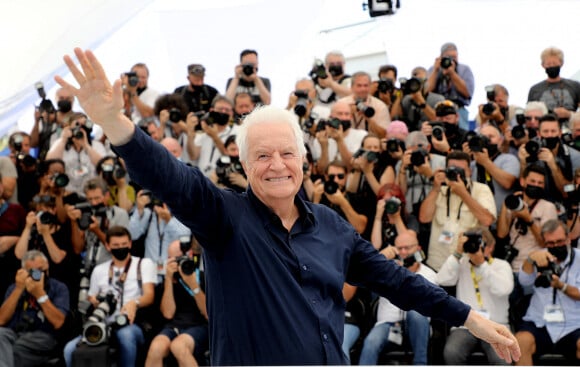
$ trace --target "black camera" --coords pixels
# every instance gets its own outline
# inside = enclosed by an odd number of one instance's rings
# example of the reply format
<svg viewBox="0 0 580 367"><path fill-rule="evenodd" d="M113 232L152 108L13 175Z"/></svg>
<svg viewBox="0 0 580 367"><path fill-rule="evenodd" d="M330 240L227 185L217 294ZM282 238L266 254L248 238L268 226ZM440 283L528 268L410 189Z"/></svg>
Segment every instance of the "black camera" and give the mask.
<svg viewBox="0 0 580 367"><path fill-rule="evenodd" d="M141 196L142 195L148 196L150 197L150 201L146 206L147 208L152 209L156 206L161 207L163 207L164 204L162 200L153 196L152 192L148 190L142 190Z"/></svg>
<svg viewBox="0 0 580 367"><path fill-rule="evenodd" d="M26 167L33 167L36 163L36 159L28 154L24 154L22 151L23 136L20 134L15 134L13 140L12 144L15 152L15 156L18 163L22 163Z"/></svg>
<svg viewBox="0 0 580 367"><path fill-rule="evenodd" d="M461 180L465 183L466 183L466 179L465 172L463 168L454 166L450 166L445 170L446 178L450 181L458 181L457 176L459 176Z"/></svg>
<svg viewBox="0 0 580 367"><path fill-rule="evenodd" d="M401 205L401 200L396 197L392 197L385 201L385 212L388 214L393 214L397 213L400 209Z"/></svg>
<svg viewBox="0 0 580 367"><path fill-rule="evenodd" d="M62 188L67 186L70 180L69 179L68 175L67 175L63 173L56 173L51 176L51 179L54 183L56 187Z"/></svg>
<svg viewBox="0 0 580 367"><path fill-rule="evenodd" d="M580 193L579 188L577 188L575 184L567 184L565 185L564 185L563 189L567 196L565 205L569 208L571 208L577 206L580 202Z"/></svg>
<svg viewBox="0 0 580 367"><path fill-rule="evenodd" d="M545 140L542 138L534 138L526 143L525 145L525 149L529 156L527 159L527 162L533 162L538 160L538 154L541 148L545 147L546 145Z"/></svg>
<svg viewBox="0 0 580 367"><path fill-rule="evenodd" d="M486 136L480 135L473 135L468 141L468 145L471 151L476 152L483 152L483 148L487 149L489 144L489 140Z"/></svg>
<svg viewBox="0 0 580 367"><path fill-rule="evenodd" d="M511 131L513 139L519 139L517 140L524 138L526 135L526 129L525 127L521 125L516 125L518 126L514 126Z"/></svg>
<svg viewBox="0 0 580 367"><path fill-rule="evenodd" d="M453 65L453 59L454 58L446 56L448 57L442 57L440 61L440 65L443 69L447 69Z"/></svg>
<svg viewBox="0 0 580 367"><path fill-rule="evenodd" d="M408 79L406 78L400 78L399 81L401 88L401 89L405 95L415 93L421 90L422 82L417 78L413 77Z"/></svg>
<svg viewBox="0 0 580 367"><path fill-rule="evenodd" d="M177 123L180 121L184 120L183 114L182 113L180 109L176 108L171 108L169 112L169 121L171 121L173 123Z"/></svg>
<svg viewBox="0 0 580 367"><path fill-rule="evenodd" d="M399 151L400 148L403 152L406 150L405 144L404 142L400 140L395 138L392 138L387 140L386 145L386 150L391 153L395 153Z"/></svg>
<svg viewBox="0 0 580 367"><path fill-rule="evenodd" d="M110 184L115 184L115 180L121 179L126 176L126 171L122 165L117 162L113 164L103 164L101 167L103 178Z"/></svg>
<svg viewBox="0 0 580 367"><path fill-rule="evenodd" d="M418 262L420 263L424 261L425 260L425 256L422 250L419 250L402 260L402 265L406 268L408 268Z"/></svg>
<svg viewBox="0 0 580 367"><path fill-rule="evenodd" d="M324 182L324 192L330 195L331 195L337 192L339 188L339 185L333 180L328 180Z"/></svg>
<svg viewBox="0 0 580 367"><path fill-rule="evenodd" d="M58 221L56 216L53 214L49 212L44 211L40 211L36 214L42 224L46 225L57 224Z"/></svg>
<svg viewBox="0 0 580 367"><path fill-rule="evenodd" d="M228 177L230 173L239 173L245 177L245 175L242 164L238 161L240 160L229 156L225 155L219 158L216 162L216 166L215 171L218 179L218 183L222 184L229 187L231 184Z"/></svg>
<svg viewBox="0 0 580 367"><path fill-rule="evenodd" d="M137 86L139 82L139 78L136 72L126 72L125 74L128 78L128 82L129 86L133 87Z"/></svg>
<svg viewBox="0 0 580 367"><path fill-rule="evenodd" d="M176 261L181 270L181 272L185 275L190 275L194 273L199 266L199 256L197 255L190 257L186 255L182 256L178 257L177 256Z"/></svg>
<svg viewBox="0 0 580 367"><path fill-rule="evenodd" d="M72 138L77 139L83 139L84 137L84 135L82 131L82 127L79 125L76 126L71 129L72 134Z"/></svg>
<svg viewBox="0 0 580 367"><path fill-rule="evenodd" d="M384 94L393 92L395 88L395 86L392 79L386 78L380 78L378 81L377 88L379 92Z"/></svg>
<svg viewBox="0 0 580 367"><path fill-rule="evenodd" d="M537 270L540 274L536 279L534 283L534 287L548 288L551 284L553 275L560 276L562 272L562 268L557 264L553 262L549 262L547 266L541 267L536 266Z"/></svg>
<svg viewBox="0 0 580 367"><path fill-rule="evenodd" d="M42 278L43 271L38 269L30 269L29 272L31 278L35 281L40 281Z"/></svg>
<svg viewBox="0 0 580 367"><path fill-rule="evenodd" d="M410 160L411 166L413 166L417 167L423 165L426 161L429 153L424 149L421 147L415 151L411 153Z"/></svg>
<svg viewBox="0 0 580 367"><path fill-rule="evenodd" d="M463 232L463 236L467 237L466 241L463 245L463 249L465 253L476 254L483 245L483 238L481 230L471 230Z"/></svg>
<svg viewBox="0 0 580 367"><path fill-rule="evenodd" d="M242 65L242 72L247 76L254 74L255 69L254 65L250 63L247 63Z"/></svg>
<svg viewBox="0 0 580 367"><path fill-rule="evenodd" d="M46 98L46 94L44 88L44 86L42 82L38 82L34 84L38 94L42 100L39 105L38 107L38 111L41 112L54 113L57 111L56 110L51 100Z"/></svg>
<svg viewBox="0 0 580 367"><path fill-rule="evenodd" d="M111 325L108 324L107 319L116 309L117 301L113 293L109 291L106 295L100 295L96 297L100 304L96 307L83 325L82 336L82 341L90 346L95 346L107 343L111 334L111 326L115 327L116 326L121 327L126 325L127 318L119 317L115 318L115 322Z"/></svg>
<svg viewBox="0 0 580 367"><path fill-rule="evenodd" d="M487 100L490 102L495 102L496 95L495 92L495 85L489 85L485 87L485 88Z"/></svg>
<svg viewBox="0 0 580 367"><path fill-rule="evenodd" d="M504 202L505 206L510 210L515 211L519 211L523 210L525 205L521 195L518 195L510 194L505 198Z"/></svg>
<svg viewBox="0 0 580 367"><path fill-rule="evenodd" d="M99 217L103 220L106 219L107 209L105 205L101 204L94 206L87 202L81 202L74 205L74 208L81 210L81 217L77 221L80 230L87 230L92 222L92 216Z"/></svg>
<svg viewBox="0 0 580 367"><path fill-rule="evenodd" d="M444 135L445 135L445 129L443 123L442 123L438 121L431 121L433 122L429 122L429 124L432 128L432 136L436 138L438 140L442 140Z"/></svg>
<svg viewBox="0 0 580 367"><path fill-rule="evenodd" d="M314 63L309 75L313 80L315 83L320 78L325 80L328 76L326 69L323 62L321 60L317 59Z"/></svg>
<svg viewBox="0 0 580 367"><path fill-rule="evenodd" d="M339 129L340 125L342 124L340 120L336 118L332 118L328 120L326 120L322 119L318 121L316 132L320 131L325 130L326 126L328 126L335 129Z"/></svg>
<svg viewBox="0 0 580 367"><path fill-rule="evenodd" d="M495 110L495 103L491 102L488 102L482 106L482 113L488 116L492 115Z"/></svg>
<svg viewBox="0 0 580 367"><path fill-rule="evenodd" d="M374 108L365 104L363 100L357 100L356 102L356 106L357 110L361 112L368 118L374 116L375 112Z"/></svg>
<svg viewBox="0 0 580 367"><path fill-rule="evenodd" d="M309 97L308 96L308 91L306 90L296 90L295 89L294 94L297 98L297 100L294 107L294 111L296 115L300 117L304 117L306 115L308 104Z"/></svg>
<svg viewBox="0 0 580 367"><path fill-rule="evenodd" d="M377 152L364 150L365 149L359 149L354 153L352 157L356 159L357 158L362 156L370 163L374 163L378 162L379 158L379 154Z"/></svg>

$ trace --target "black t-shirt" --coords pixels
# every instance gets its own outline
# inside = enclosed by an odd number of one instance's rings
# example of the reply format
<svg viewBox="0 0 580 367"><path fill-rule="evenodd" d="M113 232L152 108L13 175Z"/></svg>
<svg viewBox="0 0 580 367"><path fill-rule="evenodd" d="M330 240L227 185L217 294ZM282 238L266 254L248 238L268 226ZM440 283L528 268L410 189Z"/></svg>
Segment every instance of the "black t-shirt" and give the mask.
<svg viewBox="0 0 580 367"><path fill-rule="evenodd" d="M185 102L188 106L189 112L209 111L209 109L214 98L217 96L218 92L215 88L209 85L204 84L200 87L196 87L193 92L186 86L182 86L175 89L174 93L180 94Z"/></svg>
<svg viewBox="0 0 580 367"><path fill-rule="evenodd" d="M557 107L563 107L571 111L575 111L580 103L580 83L576 81L562 78L559 82L550 83L545 80L534 85L530 89L528 97L528 101L543 101L551 112Z"/></svg>
<svg viewBox="0 0 580 367"><path fill-rule="evenodd" d="M238 86L236 89L236 95L240 93L247 93L251 95L252 99L255 104L264 104L260 96L259 89L256 87L254 82L250 82L240 78ZM269 78L260 77L265 87L269 91L271 91L271 84ZM227 82L226 89L228 88L232 81L231 77Z"/></svg>
<svg viewBox="0 0 580 367"><path fill-rule="evenodd" d="M173 283L173 291L176 308L173 319L169 321L166 327L175 327L180 328L189 327L207 324L207 319L203 316L198 308L194 297L186 290L184 285L179 281ZM204 284L203 277L203 273L200 272L200 285Z"/></svg>

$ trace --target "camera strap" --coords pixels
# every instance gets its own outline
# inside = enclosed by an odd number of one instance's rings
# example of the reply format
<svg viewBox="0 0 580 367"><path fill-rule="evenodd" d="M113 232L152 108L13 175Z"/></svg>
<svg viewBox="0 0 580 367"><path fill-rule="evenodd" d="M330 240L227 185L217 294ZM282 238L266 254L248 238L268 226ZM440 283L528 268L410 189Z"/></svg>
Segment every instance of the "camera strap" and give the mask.
<svg viewBox="0 0 580 367"><path fill-rule="evenodd" d="M124 283L125 283L132 260L132 258L129 254L129 259L127 262L123 271L120 275L118 281L117 279L116 285L118 285L120 289L120 305L122 308L123 304L124 292ZM114 270L113 269L113 262L111 259L111 261L108 274L108 283L110 287L113 283Z"/></svg>
<svg viewBox="0 0 580 367"><path fill-rule="evenodd" d="M562 269L561 274L562 276L567 269L568 271L566 274L566 278L563 283L567 283L569 276L570 269L575 259L575 252L573 247L571 247L570 260ZM555 305L556 303L557 288L553 288L553 299L552 304Z"/></svg>
<svg viewBox="0 0 580 367"><path fill-rule="evenodd" d="M447 195L447 218L450 218L450 198L452 193L451 192L450 188L448 186ZM461 200L461 201L458 208L457 218L456 218L458 222L460 219L461 213L461 209L463 204L463 200ZM467 187L467 182L463 183L465 184L469 194L471 195L471 186Z"/></svg>

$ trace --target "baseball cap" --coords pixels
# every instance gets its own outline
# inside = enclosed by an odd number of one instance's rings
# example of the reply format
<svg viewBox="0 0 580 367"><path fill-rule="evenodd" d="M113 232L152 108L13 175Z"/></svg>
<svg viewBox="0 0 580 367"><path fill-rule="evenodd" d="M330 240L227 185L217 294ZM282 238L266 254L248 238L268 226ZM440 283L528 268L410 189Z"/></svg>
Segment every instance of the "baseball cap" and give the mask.
<svg viewBox="0 0 580 367"><path fill-rule="evenodd" d="M445 101L438 102L435 106L435 108L436 116L441 117L457 113L457 108L456 104L449 100L443 100Z"/></svg>
<svg viewBox="0 0 580 367"><path fill-rule="evenodd" d="M204 75L205 73L205 69L203 65L199 64L191 64L189 65L188 66L188 73L196 75Z"/></svg>

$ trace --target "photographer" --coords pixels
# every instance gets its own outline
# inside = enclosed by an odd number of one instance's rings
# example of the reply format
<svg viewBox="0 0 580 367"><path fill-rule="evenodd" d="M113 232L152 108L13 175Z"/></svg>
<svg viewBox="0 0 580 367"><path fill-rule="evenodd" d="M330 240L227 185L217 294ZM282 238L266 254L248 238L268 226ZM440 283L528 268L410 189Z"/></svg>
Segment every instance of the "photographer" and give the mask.
<svg viewBox="0 0 580 367"><path fill-rule="evenodd" d="M343 162L333 161L326 167L324 181L318 179L314 184L313 203L326 205L334 210L351 224L358 233L363 233L367 225L368 217L360 213L360 209L355 205L358 204L352 200L352 195L345 190L347 171L346 167Z"/></svg>
<svg viewBox="0 0 580 367"><path fill-rule="evenodd" d="M202 64L190 64L187 68L188 73L187 78L189 84L182 86L176 88L173 93L181 95L185 103L187 104L189 112L204 112L208 111L212 101L218 95L218 91L213 87L204 83L205 72L206 70Z"/></svg>
<svg viewBox="0 0 580 367"><path fill-rule="evenodd" d="M547 114L540 119L538 135L540 139L529 142L519 148L518 155L522 171L527 164L532 162L541 161L547 171L547 178L546 191L548 194L547 198L552 201L562 203L565 197L564 186L571 183L574 170L580 166L580 152L576 151L561 143L561 132L560 125L555 115Z"/></svg>
<svg viewBox="0 0 580 367"><path fill-rule="evenodd" d="M110 254L101 244L106 244L106 231L114 226L127 226L129 223L129 218L126 211L117 206L108 206L109 194L106 182L102 179L97 177L90 180L84 185L84 193L86 198L86 202L81 202L74 205L66 205L67 213L71 222L71 237L74 254L81 254L84 260L84 265L89 275L96 265L100 264L111 259Z"/></svg>
<svg viewBox="0 0 580 367"><path fill-rule="evenodd" d="M457 106L451 100L445 100L436 104L435 109L437 121L431 122L427 121L422 123L421 132L430 139L431 147L430 153L438 154L444 156L452 150L462 150L462 144L464 143L467 131L459 127L459 118Z"/></svg>
<svg viewBox="0 0 580 367"><path fill-rule="evenodd" d="M150 191L142 190L137 193L135 209L131 214L128 225L128 229L133 239L144 238L143 244L144 248L134 248L135 253L141 254L144 253L144 257L153 261L157 266L157 271L160 278L164 276L163 266L167 258L167 250L170 243L178 239L182 236L191 236L191 231L175 218L166 204L153 197Z"/></svg>
<svg viewBox="0 0 580 367"><path fill-rule="evenodd" d="M363 129L380 137L386 137L386 129L391 120L388 108L386 104L377 98L373 97L370 92L371 76L365 72L357 72L352 75L351 94L338 100L344 102L350 105L353 112L353 127L357 129Z"/></svg>
<svg viewBox="0 0 580 367"><path fill-rule="evenodd" d="M248 186L247 178L239 159L239 151L236 141L236 135L230 135L224 143L227 155L221 157L216 164L216 168L210 178L215 183L221 187L226 187L238 192L245 192Z"/></svg>
<svg viewBox="0 0 580 367"><path fill-rule="evenodd" d="M580 313L578 313L578 303L580 299L580 260L580 250L571 247L567 226L558 219L546 221L542 227L541 232L546 248L532 252L524 263L518 275L520 283L524 286L535 285L530 305L516 335L522 354L517 365L532 365L533 357L539 356L546 353L563 353L569 361L574 361L578 362L580 354Z"/></svg>
<svg viewBox="0 0 580 367"><path fill-rule="evenodd" d="M71 123L63 128L61 136L51 147L46 156L46 159L62 159L65 163L66 172L70 180L67 189L81 195L84 184L96 174L96 165L101 158L106 155L105 147L98 141L91 139L90 135L92 131L92 123L83 113L76 113L71 116Z"/></svg>
<svg viewBox="0 0 580 367"><path fill-rule="evenodd" d="M251 112L255 109L255 104L251 97L248 93L237 93L234 99L234 123L240 125L243 123L243 119Z"/></svg>
<svg viewBox="0 0 580 367"><path fill-rule="evenodd" d="M294 90L290 95L286 109L293 112L297 117L298 122L305 133L306 144L312 145L317 131L317 125L320 119L327 119L329 114L329 108L314 104L317 98L317 92L313 80L305 78L296 82Z"/></svg>
<svg viewBox="0 0 580 367"><path fill-rule="evenodd" d="M533 138L537 136L538 132L540 119L549 112L543 102L533 101L527 103L523 115L523 121L521 119L516 119L517 125L509 129L505 133L505 137L509 144L510 148L510 154L517 156L519 147L523 145Z"/></svg>
<svg viewBox="0 0 580 367"><path fill-rule="evenodd" d="M488 102L485 104L480 104L478 108L478 113L475 119L476 123L476 126L480 127L489 122L495 124L503 134L516 124L516 112L520 107L508 104L509 94L507 88L500 84L493 84L485 87Z"/></svg>
<svg viewBox="0 0 580 367"><path fill-rule="evenodd" d="M68 185L69 179L65 172L65 164L63 160L59 159L51 159L40 162L38 167L37 176L37 180L39 188L37 195L43 195L55 197L56 212L59 222L63 223L68 220L67 211L65 207L65 201L67 196L72 194L64 188Z"/></svg>
<svg viewBox="0 0 580 367"><path fill-rule="evenodd" d="M197 123L198 118L194 113L189 114L186 103L180 95L174 93L161 95L155 102L154 113L159 118L159 125L156 133L149 123L145 127L151 136L157 135L161 136L160 141L165 137L169 137L177 140L182 149L181 161L189 162L193 159L188 154L187 146L192 145L195 137L194 124Z"/></svg>
<svg viewBox="0 0 580 367"><path fill-rule="evenodd" d="M419 223L431 223L431 233L429 243L427 264L438 271L444 262L457 246L458 234L470 228L477 226L483 226L487 227L493 224L496 218L496 211L494 198L488 186L471 180L470 159L469 154L459 151L453 151L448 154L446 164L446 170L437 170L434 175L433 182L433 188L422 202L419 213Z"/></svg>
<svg viewBox="0 0 580 367"><path fill-rule="evenodd" d="M396 119L401 117L401 105L402 93L400 89L396 88L397 72L396 66L392 65L384 65L379 68L378 74L379 80L371 83L371 94L383 102L388 106L390 116Z"/></svg>
<svg viewBox="0 0 580 367"><path fill-rule="evenodd" d="M506 261L492 257L495 245L495 239L489 230L480 228L472 228L460 235L455 252L449 256L437 274L437 283L442 286L457 286L456 297L470 306L485 317L508 327L508 311L509 307L508 298L514 286L510 266ZM510 365L498 357L489 343L479 340L464 328L452 328L445 344L444 353L445 364L452 365L468 365L468 358L478 345L482 348L486 356L488 364L495 365Z"/></svg>
<svg viewBox="0 0 580 367"><path fill-rule="evenodd" d="M0 308L0 365L8 367L17 366L43 366L57 351L57 334L63 325L69 310L69 293L67 288L64 284L49 276L49 263L46 257L39 251L33 250L25 253L22 259L22 266L16 273L15 280L6 293L4 300Z"/></svg>
<svg viewBox="0 0 580 367"><path fill-rule="evenodd" d="M471 166L472 170L472 179L478 182L488 185L495 198L496 207L499 211L506 196L512 192L512 188L516 180L520 173L520 164L517 158L509 154L505 154L500 151L504 138L499 128L494 125L487 123L481 127L479 135L475 135L466 142L463 143L463 151L471 155L473 159Z"/></svg>
<svg viewBox="0 0 580 367"><path fill-rule="evenodd" d="M156 101L159 96L158 92L148 87L149 70L145 63L137 63L131 68L130 72L122 74L120 77L122 82L123 90L128 94L128 99L125 108L125 113L129 115L132 121L139 126L145 121L153 119L154 115L154 111L153 107Z"/></svg>
<svg viewBox="0 0 580 367"><path fill-rule="evenodd" d="M204 274L199 265L201 254L197 253L191 254L191 242L188 243L190 248L184 247L180 241L173 241L168 247L168 258L165 266L166 270L160 309L163 317L169 321L151 343L147 356L145 367L152 367L163 366L163 360L171 352L180 366L198 366L197 360L204 357L204 353L208 347L208 325L206 305Z"/></svg>
<svg viewBox="0 0 580 367"><path fill-rule="evenodd" d="M351 166L352 155L360 148L362 141L368 133L366 130L356 129L352 127L352 112L350 106L343 101L338 101L332 107L328 121L322 120L317 123L324 124L324 129L320 129L321 125L317 125L316 140L314 140L310 146L314 156L317 161L317 167L319 172L323 172L330 161L337 160L345 163L349 170Z"/></svg>
<svg viewBox="0 0 580 367"><path fill-rule="evenodd" d="M341 51L331 51L326 54L324 65L315 65L315 67L322 68L324 69L326 77L321 77L319 71L314 74L318 75L312 80L316 83L317 99L316 104L331 107L338 99L349 95L351 91L351 76L345 73L345 58Z"/></svg>
<svg viewBox="0 0 580 367"><path fill-rule="evenodd" d="M99 307L99 296L110 294L114 300L115 308L109 310L105 323L110 327L111 321L121 314L126 316L128 324L114 330L114 340L118 348L118 366L135 366L140 347L144 346L145 340L142 328L135 322L139 310L152 304L154 300L154 289L156 282L155 264L149 260L131 256L130 252L132 243L130 233L126 228L117 226L110 228L107 232L105 246L107 251L112 254L112 259L97 266L91 274L90 285L88 293L88 299L95 308ZM73 357L75 350L83 341L82 335L68 342L64 349L64 358L68 367L73 365Z"/></svg>
<svg viewBox="0 0 580 367"><path fill-rule="evenodd" d="M107 183L108 187L109 199L107 205L111 206L115 205L129 212L132 210L135 200L135 189L127 181L127 173L123 161L115 156L105 156L97 163L96 168L97 175L98 175Z"/></svg>
<svg viewBox="0 0 580 367"><path fill-rule="evenodd" d="M426 83L429 92L435 92L440 94L448 100L450 100L458 106L458 114L459 119L458 124L461 129L469 130L468 119L468 112L465 106L469 106L474 90L474 76L469 66L458 63L458 51L455 44L450 42L444 44L441 48L441 52L440 56L436 58L434 64L429 70L429 76Z"/></svg>
<svg viewBox="0 0 580 367"><path fill-rule="evenodd" d="M38 191L38 184L36 178L37 167L38 163L36 159L30 155L30 137L27 133L21 132L15 132L9 136L8 144L10 151L10 157L17 170L17 178L16 191L13 195L24 208L28 207L32 198Z"/></svg>
<svg viewBox="0 0 580 367"><path fill-rule="evenodd" d="M38 92L42 99L38 106L36 106L34 113L34 123L30 135L30 145L34 148L38 148L38 159L43 160L50 148L60 136L62 127L70 120L70 116L65 119L57 119L58 113L50 99L46 99L46 96L42 82L37 87ZM58 90L64 92L63 87ZM70 115L70 111L66 114Z"/></svg>
<svg viewBox="0 0 580 367"><path fill-rule="evenodd" d="M257 105L267 105L271 103L271 84L268 78L258 76L258 54L256 50L245 49L240 54L240 64L236 65L234 77L228 79L226 86L226 91L225 95L229 100L233 100L238 93L247 93L251 95L254 103Z"/></svg>
<svg viewBox="0 0 580 367"><path fill-rule="evenodd" d="M391 116L398 116L405 121L410 131L420 130L424 121L433 121L437 119L435 109L436 104L446 99L438 93L428 91L426 86L427 74L427 70L423 67L414 67L411 74L412 78L407 80L403 89L403 96L399 108L391 110Z"/></svg>

